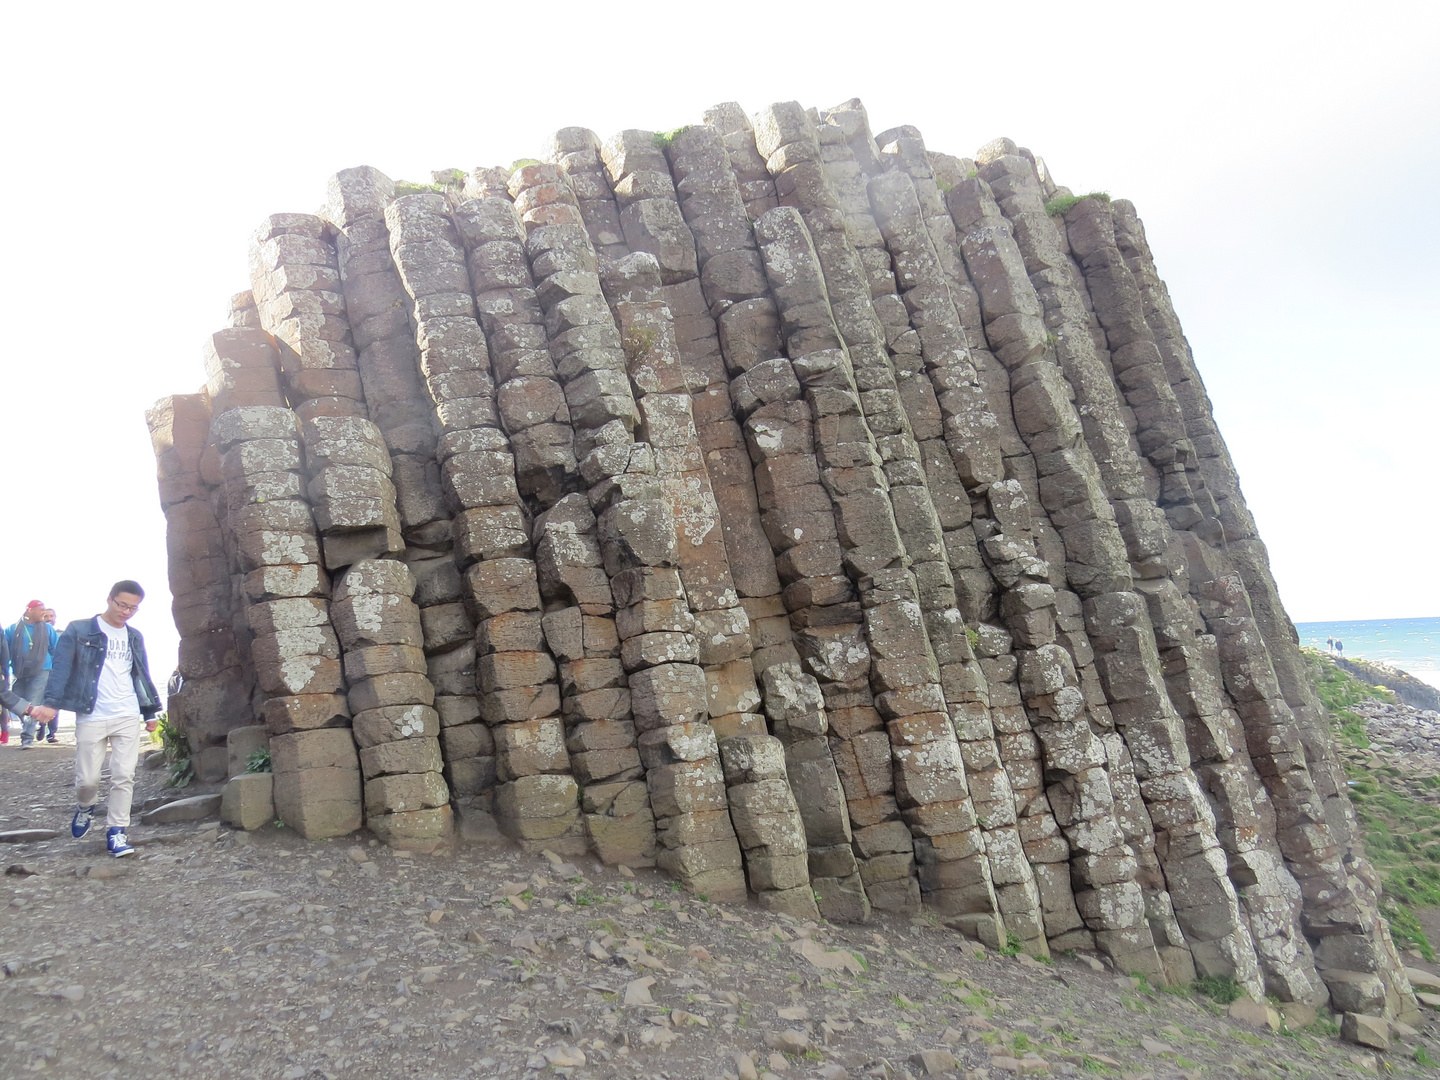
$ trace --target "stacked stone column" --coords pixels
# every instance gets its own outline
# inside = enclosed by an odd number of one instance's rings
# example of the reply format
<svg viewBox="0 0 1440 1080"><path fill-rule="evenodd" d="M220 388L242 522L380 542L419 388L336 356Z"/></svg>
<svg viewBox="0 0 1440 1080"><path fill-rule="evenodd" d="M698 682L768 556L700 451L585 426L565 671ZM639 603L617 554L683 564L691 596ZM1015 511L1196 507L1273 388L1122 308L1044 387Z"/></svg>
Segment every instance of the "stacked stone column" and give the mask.
<svg viewBox="0 0 1440 1080"><path fill-rule="evenodd" d="M749 117L738 103L728 102L707 109L704 114L704 122L720 135L746 212L752 221L779 204L774 182L766 165L765 157L757 149L752 125Z"/></svg>
<svg viewBox="0 0 1440 1080"><path fill-rule="evenodd" d="M456 512L453 523L454 551L477 628L479 711L493 736L496 776L495 812L503 829L523 845L575 852L584 848L579 831L576 787L558 730L559 696L554 662L541 640L538 580L509 443L498 424L486 341L477 319L465 250L444 197L417 194L392 201L386 209L392 256L414 305L420 367L442 431L438 452L446 495ZM490 742L475 726L475 713L461 703L441 722L460 731L445 740L472 752L469 760L483 762ZM484 784L483 769L475 769L477 782Z"/></svg>
<svg viewBox="0 0 1440 1080"><path fill-rule="evenodd" d="M956 462L964 467L972 485L997 484L1001 457L997 426L982 395L943 268L924 223L916 183L904 172L895 169L869 181L869 199L893 260L909 321L895 337L897 345L911 338L914 344L894 351L901 371L900 392L924 461L931 501L938 510L948 559L979 565L969 495ZM990 707L1017 709L1021 703L1013 670L995 684L986 679L983 664L974 664L959 611L951 567L941 563L947 606L927 605L927 622L938 656L943 652L942 684L959 734L977 812L997 853L1023 844L1021 860L1036 870L1000 891L1009 923L1061 941L1080 926L1065 874L1053 872L1070 854L1040 793L1037 748L1021 713L998 746ZM1024 644L1043 645L1053 639L1053 589L1028 575L1022 562L1011 576L1001 609ZM1007 635L990 634L990 644L1009 650Z"/></svg>
<svg viewBox="0 0 1440 1080"><path fill-rule="evenodd" d="M231 520L245 578L248 622L255 634L251 647L258 686L268 696L263 709L270 742L276 812L282 821L307 838L343 835L360 827L362 818L361 778L339 656L339 644L329 620L329 580L321 562L319 540L308 503L304 501L300 435L295 414L283 406L250 406L231 410L216 418L213 435L223 457Z"/></svg>
<svg viewBox="0 0 1440 1080"><path fill-rule="evenodd" d="M940 508L953 528L970 520L968 499L944 443L934 440L923 450L910 415L913 409L925 424L935 399L922 372L924 354L964 363L964 342L952 310L943 314L944 287L930 246L913 232L907 249L897 229L884 233L873 213L868 180L862 157L872 172L878 166L862 110L851 110L844 124L826 122L817 128L826 177L844 214L846 231L867 281L873 324L858 324L846 335L852 358L868 358L868 365L857 366L857 378L863 382L862 407L881 454L890 502L918 590L925 632L936 658L947 707L982 703L966 717L990 727L981 699L982 677L969 648L948 559ZM1039 893L1017 831L1013 791L999 761L992 730L976 741L973 724L963 728L962 748L968 772L978 773L986 811L976 810L986 837L986 855L1009 933L1038 955L1047 952ZM935 291L925 311L913 276L928 262ZM897 271L917 312L915 329L897 283ZM875 336L875 324L883 329L884 352ZM976 430L994 429L977 416Z"/></svg>
<svg viewBox="0 0 1440 1080"><path fill-rule="evenodd" d="M723 754L741 761L770 760L776 750L764 750L765 725L755 711L761 701L753 666L748 614L736 595L717 502L705 465L687 383L709 387L724 376L720 340L698 277L700 249L684 219L666 157L654 133L626 130L605 144L604 153L628 247L636 252L608 269L602 279L621 333L642 422L640 434L654 451L657 476L676 523L679 572L688 604L697 660L705 672L708 708ZM807 841L794 791L809 795L807 757L796 758L786 749L792 771L777 779L744 767L727 769L732 821L743 849L750 886L766 907L812 918L818 914L807 865ZM726 751L723 740L744 735L748 741ZM819 756L828 764L828 749L822 742Z"/></svg>
<svg viewBox="0 0 1440 1080"><path fill-rule="evenodd" d="M665 288L668 296L686 312L678 353L691 387L697 451L703 454L708 487L713 491L730 571L749 623L745 658L710 670L713 710L716 687L729 685L750 700L756 682L744 677L746 668L763 679L765 710L784 747L788 784L795 795L807 849L810 887L822 914L832 920L861 921L870 911L855 859L849 815L827 736L834 736L814 677L801 673L771 548L761 523L759 500L743 434L730 408L729 373L741 374L757 362L781 355L778 320L731 159L715 129L698 125L676 133L666 151L682 215L694 239L699 279L679 281Z"/></svg>
<svg viewBox="0 0 1440 1080"><path fill-rule="evenodd" d="M420 612L427 675L435 691L434 713L439 717L446 778L458 809L489 808L494 785L493 739L479 719L475 693L475 629L464 603L464 586L452 552L452 523L440 476L433 402L422 379L412 313L413 304L394 265L384 210L395 194L391 179L371 167L341 170L328 181L325 215L334 227L338 265L369 418L381 432L391 460L391 475L405 548L401 556L414 578L413 599ZM385 707L409 709L430 736L436 721L424 704Z"/></svg>
<svg viewBox="0 0 1440 1080"><path fill-rule="evenodd" d="M186 685L167 702L171 723L186 734L198 775L210 780L223 778L225 772L212 748L222 749L227 731L250 723L252 678L236 637L238 602L230 562L231 548L216 512L215 489L202 476L202 459L212 447L209 436L211 409L205 393L163 398L145 415L156 457L161 506L165 515L168 576L172 597L171 611L180 637L178 666Z"/></svg>
<svg viewBox="0 0 1440 1080"><path fill-rule="evenodd" d="M1015 424L1034 460L1028 463L1049 496L1047 508L1053 514L1072 506L1077 508L1058 517L1067 581L1081 595L1106 595L1131 583L1122 542L1102 493L1060 370L1044 356L1046 336L1039 306L1009 226L980 179L974 178L955 184L946 200L958 230L966 267L978 293L988 344L1009 374ZM1030 663L1032 678L1021 677L1021 693L1042 725L1047 768L1067 778L1049 786L1051 807L1072 848L1071 865L1078 909L1101 946L1126 968L1162 975L1133 850L1126 844L1109 771L1097 759L1096 741L1062 694L1068 680L1080 681L1065 650L1055 647L1016 658ZM1033 540L1006 528L1006 506L990 498L991 522L1001 528L981 541L991 562L1008 562L1011 551L1024 559L1037 556ZM1015 504L1008 520L1028 533L1031 513ZM1048 582L1049 567L1032 569L1034 583ZM1012 505L1023 492L1023 483L1006 493ZM1078 742L1081 754L1065 753ZM1130 832L1143 835L1137 822Z"/></svg>
<svg viewBox="0 0 1440 1080"><path fill-rule="evenodd" d="M657 861L695 892L730 900L744 894L740 851L727 813L724 781L714 735L709 723L705 681L692 635L675 627L691 616L678 565L674 515L657 478L653 448L634 441L634 428L640 419L628 373L629 359L601 286L598 263L567 181L553 165L520 169L511 180L518 206L526 204L527 247L557 366L576 431L576 455L589 492L604 564L600 581L609 576L614 612L635 609L614 622L660 845Z"/></svg>

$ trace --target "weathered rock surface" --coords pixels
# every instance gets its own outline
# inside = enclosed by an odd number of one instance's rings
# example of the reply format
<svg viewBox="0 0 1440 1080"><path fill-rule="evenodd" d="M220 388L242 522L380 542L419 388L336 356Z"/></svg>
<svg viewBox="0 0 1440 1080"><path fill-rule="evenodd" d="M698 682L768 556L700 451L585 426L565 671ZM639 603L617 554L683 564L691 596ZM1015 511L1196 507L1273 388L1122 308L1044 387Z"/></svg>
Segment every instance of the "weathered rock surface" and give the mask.
<svg viewBox="0 0 1440 1080"><path fill-rule="evenodd" d="M231 777L225 817L252 828L266 802L242 762L269 747L274 814L309 838L367 827L392 847L433 851L495 827L529 851L668 871L692 894L841 922L925 909L972 939L1039 957L1080 949L1159 983L1232 978L1253 998L1400 1021L1417 1010L1379 909L1335 752L1198 374L1133 206L1059 188L1039 157L1003 138L962 159L930 151L913 127L873 134L861 102L820 111L778 102L752 117L726 103L677 133L557 131L544 162L436 174L435 190L409 194L368 166L335 174L321 215L275 214L253 236L250 289L207 347L204 391L165 399L151 413L185 688L171 704L203 769ZM1411 753L1435 750L1428 717L1396 740ZM566 1048L540 1063L577 1068L583 1052ZM915 1067L948 1068L936 1050Z"/></svg>

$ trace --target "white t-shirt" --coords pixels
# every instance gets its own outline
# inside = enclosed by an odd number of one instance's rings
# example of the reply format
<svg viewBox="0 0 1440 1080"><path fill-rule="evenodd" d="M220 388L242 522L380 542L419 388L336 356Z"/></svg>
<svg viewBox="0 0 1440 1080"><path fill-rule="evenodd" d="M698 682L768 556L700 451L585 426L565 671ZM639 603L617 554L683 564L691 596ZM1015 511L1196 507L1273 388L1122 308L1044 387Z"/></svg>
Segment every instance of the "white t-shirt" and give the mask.
<svg viewBox="0 0 1440 1080"><path fill-rule="evenodd" d="M95 705L92 713L77 715L77 721L109 720L140 715L140 710L132 676L133 659L127 627L112 627L103 617L97 617L96 622L106 635L107 645L106 657L99 677Z"/></svg>

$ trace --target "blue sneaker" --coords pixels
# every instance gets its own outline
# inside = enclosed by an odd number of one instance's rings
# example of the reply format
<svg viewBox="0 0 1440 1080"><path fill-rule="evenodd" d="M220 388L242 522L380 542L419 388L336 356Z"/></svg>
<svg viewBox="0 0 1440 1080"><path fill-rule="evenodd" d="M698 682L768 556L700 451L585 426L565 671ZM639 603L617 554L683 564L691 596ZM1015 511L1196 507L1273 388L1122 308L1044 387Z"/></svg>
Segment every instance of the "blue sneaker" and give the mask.
<svg viewBox="0 0 1440 1080"><path fill-rule="evenodd" d="M71 821L71 833L73 838L79 839L86 835L91 827L95 805L87 807L77 807Z"/></svg>
<svg viewBox="0 0 1440 1080"><path fill-rule="evenodd" d="M107 849L113 856L117 858L133 854L135 849L129 844L125 827L112 827L107 830Z"/></svg>

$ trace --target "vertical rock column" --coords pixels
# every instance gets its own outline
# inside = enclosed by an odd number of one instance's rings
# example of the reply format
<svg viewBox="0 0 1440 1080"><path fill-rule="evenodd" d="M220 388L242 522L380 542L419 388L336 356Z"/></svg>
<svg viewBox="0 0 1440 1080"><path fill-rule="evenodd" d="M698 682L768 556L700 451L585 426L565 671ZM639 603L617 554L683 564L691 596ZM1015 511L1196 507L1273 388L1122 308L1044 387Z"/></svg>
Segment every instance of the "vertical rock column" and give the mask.
<svg viewBox="0 0 1440 1080"><path fill-rule="evenodd" d="M1219 435L1204 388L1164 286L1157 275L1142 227L1131 204L1120 200L1111 206L1116 245L1124 256L1195 450L1205 493L1214 500L1226 543L1223 556L1215 548L1217 533L1204 521L1192 527L1194 538L1186 541L1192 588L1210 630L1224 643L1218 657L1237 705L1269 681L1252 681L1251 672L1264 670L1261 649L1271 657L1284 699L1294 711L1310 777L1334 841L1350 845L1350 879L1345 884L1311 867L1331 861L1323 841L1313 833L1314 811L1290 753L1274 756L1274 749L1294 745L1286 724L1263 721L1252 731L1251 718L1277 716L1277 710L1249 705L1245 734L1256 763L1274 800L1279 845L1301 885L1305 909L1301 917L1308 934L1323 936L1315 954L1336 1009L1403 1015L1412 1007L1409 994L1394 975L1400 964L1382 921L1375 912L1367 864L1355 857L1353 814L1322 711L1300 669L1293 638L1225 444ZM1224 574L1225 555L1240 573L1238 579ZM1358 937L1353 948L1324 939ZM1246 804L1231 803L1232 814L1245 815Z"/></svg>
<svg viewBox="0 0 1440 1080"><path fill-rule="evenodd" d="M481 691L480 712L494 738L497 787L494 809L504 831L524 846L576 853L584 849L578 821L577 790L558 730L559 695L554 663L541 638L538 578L508 439L498 427L488 353L476 312L463 244L441 196L417 195L397 199L386 208L392 255L415 308L420 364L442 431L438 453L447 496L455 508L454 550L477 626L477 681ZM467 708L441 718L447 727L473 727L473 716ZM484 737L475 731L474 749L488 750Z"/></svg>
<svg viewBox="0 0 1440 1080"><path fill-rule="evenodd" d="M584 495L568 490L579 484L570 411L547 345L549 340L525 244L525 229L518 212L521 205L533 221L573 215L567 189L551 184L520 190L520 207L499 196L464 204L458 216L469 254L471 273L501 386L497 401L519 461L532 461L532 469L521 472L522 490L535 505L550 507L532 525L541 595L546 611L538 628L560 667L563 725L553 725L560 749L569 751L571 767L585 794L581 808L591 845L603 861L637 866L653 864L656 842L624 678L610 586L603 567L594 513ZM547 296L598 295L594 256L582 237L554 222L553 244L538 264ZM595 290L587 294L569 292L571 286Z"/></svg>
<svg viewBox="0 0 1440 1080"><path fill-rule="evenodd" d="M464 603L464 587L452 550L451 510L446 503L439 469L433 403L420 374L411 302L393 262L383 210L393 197L393 181L374 168L361 167L340 171L328 181L325 215L334 227L338 266L369 419L379 428L391 458L391 476L405 549L401 557L414 577L413 599L420 612L427 675L435 690L434 712L445 721L440 724L446 778L457 806L467 810L475 800L488 811L494 784L493 741L479 718L476 698L474 626ZM422 730L434 727L434 717L423 711ZM427 709L416 702L409 709Z"/></svg>
<svg viewBox="0 0 1440 1080"><path fill-rule="evenodd" d="M619 327L641 419L640 436L651 446L663 495L675 520L679 575L689 612L676 621L687 620L705 676L711 725L722 742L722 753L742 762L771 760L779 747L768 748L753 665L748 615L736 595L715 496L705 467L687 382L710 384L723 374L720 343L698 279L698 247L683 217L661 141L651 132L630 130L608 141L603 151L628 247L635 251L601 277ZM804 759L790 758L791 772L778 778L740 765L726 770L731 816L744 852L749 882L765 907L805 917L818 916L808 868L806 836L796 798L809 802ZM748 740L726 751L723 740L743 736ZM828 764L828 746L818 746Z"/></svg>
<svg viewBox="0 0 1440 1080"><path fill-rule="evenodd" d="M779 204L774 182L766 165L765 158L757 148L751 121L740 105L734 102L727 102L707 109L704 114L704 121L721 136L746 213L753 222Z"/></svg>
<svg viewBox="0 0 1440 1080"><path fill-rule="evenodd" d="M821 270L798 212L780 207L756 223L766 267L784 321L795 326L809 296L822 314L789 340L792 356L805 336L831 348L801 355L794 368L803 374L819 463L832 508L843 573L853 576L859 587L864 628L853 653L839 641L825 641L825 627L813 641L827 645L810 653L833 671L838 662L857 676L868 668L867 696L844 703L862 706L872 701L887 723L898 800L914 849L900 850L901 831L884 821L856 832L857 849L879 839L889 852L876 851L861 872L874 905L913 903L915 886L908 873L911 858L919 858L926 900L972 934L1003 941L1004 932L965 779L959 748L939 683L938 669L921 620L915 578L897 562L904 554L876 444L865 421L855 374L836 334Z"/></svg>
<svg viewBox="0 0 1440 1080"><path fill-rule="evenodd" d="M901 392L918 435L939 429L944 441L921 438L932 493L956 493L941 503L948 558L962 611L977 622L975 642L983 677L981 692L1014 798L1021 838L1041 896L1047 935L1054 949L1094 943L1076 909L1070 883L1069 848L1046 798L1040 767L1040 750L1021 696L1014 643L1041 644L1051 617L1059 640L1074 658L1088 711L1110 724L1083 630L1080 602L1071 592L1056 593L1048 581L1053 572L1039 556L1030 530L1034 520L1018 482L1002 480L1008 463L1023 467L1030 455L1013 422L1005 372L985 347L978 298L959 261L955 228L917 131L882 134L881 162L892 171L871 181L871 200L890 250L926 365L926 376L901 381ZM971 786L978 813L1002 812L984 783L986 773L971 773ZM981 730L983 704L970 703L955 721L959 732ZM980 496L962 507L960 491L968 489ZM897 176L902 171L912 181L909 191ZM954 180L972 171L956 167ZM1085 717L1077 715L1069 722L1084 725ZM924 235L915 225L923 218Z"/></svg>
<svg viewBox="0 0 1440 1080"><path fill-rule="evenodd" d="M972 485L998 482L1001 457L996 423L985 402L942 266L924 223L915 184L905 172L896 170L874 177L868 184L869 200L895 268L905 322L895 337L895 364L901 369L899 392L914 432L949 560L963 552L968 562L978 562L966 477ZM931 574L939 581L935 593L949 605L926 606L926 621L941 667L941 681L961 745L977 815L985 829L993 875L1001 862L1019 881L996 881L1011 931L1027 941L1041 935L1059 939L1081 926L1068 885L1068 874L1054 869L1068 860L1068 849L1039 790L1038 750L1022 714L1006 733L1007 755L1002 756L990 705L1016 707L1020 698L1013 677L991 685L972 654L960 611L951 568L945 561ZM1054 640L1053 590L1017 571L1001 606L1025 644L1042 645ZM1013 861L1017 852L1027 872L1019 876ZM948 430L956 452L942 438Z"/></svg>
<svg viewBox="0 0 1440 1080"><path fill-rule="evenodd" d="M519 492L523 498L540 507L551 506L578 482L569 410L549 352L543 317L525 251L525 231L507 193L464 201L453 216L465 247L479 318L487 340L500 424L510 440Z"/></svg>
<svg viewBox="0 0 1440 1080"><path fill-rule="evenodd" d="M1138 447L1158 473L1160 484L1158 503L1175 529L1191 529L1205 518L1194 489L1202 486L1196 468L1194 448L1185 431L1183 418L1161 357L1145 319L1138 289L1116 244L1108 199L1084 197L1065 213L1066 233L1104 333L1116 385L1134 414ZM982 175L992 168L1005 169L1005 164L982 166ZM1204 500L1213 517L1213 504Z"/></svg>
<svg viewBox="0 0 1440 1080"><path fill-rule="evenodd" d="M255 634L251 647L258 685L268 695L263 709L270 742L276 811L281 820L307 838L344 835L362 824L361 778L339 656L339 644L329 620L329 580L322 566L319 540L308 503L303 499L304 477L297 419L289 408L252 406L233 409L216 418L212 431L222 458L232 525L245 578L248 622Z"/></svg>
<svg viewBox="0 0 1440 1080"><path fill-rule="evenodd" d="M888 603L871 604L863 575L859 580L871 646L882 659L873 667L871 681L881 713L891 719L892 740L898 719L909 717L944 717L944 722L921 729L913 719L905 739L921 739L928 747L922 754L896 756L901 764L958 749L940 688L938 669L923 621L901 633L903 621L887 604L917 604L922 590L930 607L947 596L935 570L943 572L941 532L927 489L919 452L899 397L874 299L895 293L880 235L864 199L859 170L839 128L823 124L818 133L809 116L794 103L772 106L761 115L756 141L776 182L777 196L800 207L824 276L829 308L851 370L829 388L856 395L858 425L871 447L870 455L846 462L849 490L834 493L837 516L852 573L859 553L874 566L904 556L930 568L915 573L899 568L882 587ZM923 838L916 845L917 856L935 868L924 883L933 903L981 925L994 907L989 859L974 857L973 849L985 850L956 758L961 810L920 826L915 814L906 816L911 829ZM1002 833L994 855L1002 882L1023 887L1015 894L1017 912L1024 910L1022 935L1043 952L1044 940L1029 871L1014 833ZM827 158L852 193L852 213L848 217L830 179ZM982 866L986 880L969 880L970 866ZM868 265L856 251L855 243L874 253ZM943 846L933 840L937 832L946 836ZM876 630L895 639L883 643Z"/></svg>
<svg viewBox="0 0 1440 1080"><path fill-rule="evenodd" d="M769 542L762 527L754 478L741 430L731 411L727 367L739 375L757 362L780 356L779 323L740 190L723 142L713 128L703 125L680 130L666 150L683 217L696 243L699 297L694 296L694 282L680 281L665 290L692 310L678 353L690 385L697 440L717 509L731 576L749 621L750 655L709 675L714 711L716 686L728 684L750 691L755 683L731 676L740 662L762 678L766 713L784 745L786 778L804 827L810 883L822 914L833 921L864 921L870 911L855 859L849 815L827 736L832 733L816 680L801 672ZM736 754L751 753L737 744ZM759 161L751 139L750 153Z"/></svg>
<svg viewBox="0 0 1440 1080"><path fill-rule="evenodd" d="M904 274L911 268L894 260L872 210L867 178L853 147L858 146L873 169L877 163L863 122L852 130L826 122L816 128L826 178L844 218L845 232L855 253L849 269L835 275L838 286L854 296L868 295L872 317L868 324L858 319L845 335L862 389L861 408L880 452L889 498L921 603L916 615L935 655L946 703L968 704L978 697L982 677L970 651L949 565L938 504L965 500L952 468L945 470L944 446L932 446L928 469L908 411L915 394L900 390L901 378L909 391L918 380L927 339L932 354L940 354L948 343L964 346L952 311L947 327L919 319L925 337L912 330L891 263ZM981 784L989 813L978 817L984 824L986 857L1009 932L1035 954L1047 952L1039 894L1015 825L1013 798L993 738L972 743L964 760L984 775ZM862 295L853 263L857 261L869 291ZM942 483L938 494L930 488L932 474ZM816 196L809 196L801 208L816 204ZM931 276L941 288L936 267Z"/></svg>
<svg viewBox="0 0 1440 1080"><path fill-rule="evenodd" d="M414 579L405 564L397 560L363 560L352 564L336 582L330 613L344 650L344 667L363 776L367 827L392 847L430 851L451 832L450 792L443 777L434 689L428 677L419 609L413 604Z"/></svg>
<svg viewBox="0 0 1440 1080"><path fill-rule="evenodd" d="M201 460L209 444L211 410L206 394L164 397L145 415L156 457L161 506L165 515L168 579L172 595L172 615L180 637L179 666L186 686L167 703L172 724L186 733L195 762L203 762L206 748L222 747L228 730L251 723L251 689L254 671L248 669L235 637L237 604L224 531L217 515L211 487L201 475Z"/></svg>
<svg viewBox="0 0 1440 1080"><path fill-rule="evenodd" d="M978 177L959 181L947 195L947 203L958 230L966 268L977 289L987 343L1010 374L1010 400L1001 399L1036 458L1047 455L1040 482L1055 485L1047 490L1065 547L1067 578L1076 591L1093 597L1130 584L1123 544L1095 477L1093 459L1074 451L1082 433L1058 367L1042 358L1046 338L1040 308L1007 224ZM1079 681L1070 658L1033 650L1028 658L1035 678L1021 678L1022 695L1045 698L1038 714L1047 770L1066 777L1048 786L1049 801L1071 847L1071 866L1077 905L1101 948L1125 968L1161 976L1162 970L1140 886L1134 851L1126 845L1110 775L1097 759L1095 741L1081 712L1064 707L1066 683ZM1000 502L990 499L993 526L981 543L995 564L1035 559L1035 548L1028 536L1006 537L1004 501L1027 500L1017 486ZM1034 566L1031 576L1037 583L1048 581L1048 567ZM988 375L995 394L1003 372ZM1016 527L1030 516L1010 514ZM1077 508L1064 515L1067 503Z"/></svg>
<svg viewBox="0 0 1440 1080"><path fill-rule="evenodd" d="M462 204L456 218L467 249L471 275L500 387L497 398L501 419L516 451L521 493L535 504L552 507L534 523L541 593L551 608L541 622L545 641L561 666L566 745L574 774L583 787L585 820L591 843L602 861L637 866L653 863L655 838L621 667L608 586L595 533L595 517L583 495L561 493L578 481L568 407L552 361L524 245L524 227L508 198L491 197Z"/></svg>
<svg viewBox="0 0 1440 1080"><path fill-rule="evenodd" d="M589 502L598 515L597 530L616 613L628 607L624 628L616 621L651 803L661 847L657 861L692 890L719 900L744 896L741 856L726 807L724 780L714 735L709 723L705 681L692 636L681 630L648 628L669 625L690 607L679 576L674 517L656 476L653 448L634 441L633 430L639 419L619 331L603 296L596 259L566 180L554 166L522 168L511 180L518 207L526 206L527 247L557 366L571 412L582 478L590 485Z"/></svg>
<svg viewBox="0 0 1440 1080"><path fill-rule="evenodd" d="M326 565L332 572L357 560L398 552L403 548L388 455L378 429L365 420L364 397L340 285L335 248L326 237L330 226L314 215L275 214L258 230L252 256L252 279L262 325L281 345L281 364L289 399L303 422L302 437L307 443L310 433L333 442L354 444L326 466L307 465L310 479L307 489L321 536Z"/></svg>

